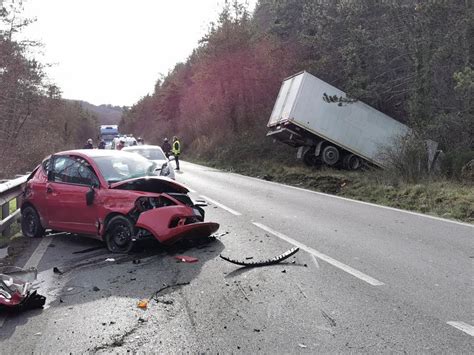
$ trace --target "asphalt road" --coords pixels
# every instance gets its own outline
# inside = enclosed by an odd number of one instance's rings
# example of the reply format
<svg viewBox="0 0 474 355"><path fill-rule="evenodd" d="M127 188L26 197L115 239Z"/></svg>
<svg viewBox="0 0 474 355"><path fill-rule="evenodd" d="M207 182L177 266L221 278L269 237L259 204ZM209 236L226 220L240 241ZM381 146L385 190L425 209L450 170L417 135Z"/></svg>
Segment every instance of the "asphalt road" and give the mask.
<svg viewBox="0 0 474 355"><path fill-rule="evenodd" d="M198 352L224 353L411 352L473 353L473 226L337 198L182 162L182 171L176 178L192 189L191 197L207 199L210 204L206 209L206 218L221 224L216 240L200 245L182 245L166 250L153 243L145 245L134 255L111 255L97 242L80 236L58 235L28 242L18 264L39 266L39 291L47 296L46 309L0 318L1 353L32 353L155 351L162 353ZM219 258L220 253L239 259L265 259L279 254L296 245L301 250L286 262L273 266L257 268L240 268ZM189 284L165 290L144 310L137 308L137 302L152 295L164 285L189 282ZM197 257L200 261L191 264L178 262L173 256L182 254ZM52 273L55 266L62 271L62 275Z"/></svg>

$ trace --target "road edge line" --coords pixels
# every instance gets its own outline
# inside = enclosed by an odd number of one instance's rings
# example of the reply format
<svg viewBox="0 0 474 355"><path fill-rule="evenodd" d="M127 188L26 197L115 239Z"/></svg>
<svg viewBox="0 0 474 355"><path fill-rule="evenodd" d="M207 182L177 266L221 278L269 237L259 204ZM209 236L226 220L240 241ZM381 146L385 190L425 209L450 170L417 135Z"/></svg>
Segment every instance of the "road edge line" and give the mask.
<svg viewBox="0 0 474 355"><path fill-rule="evenodd" d="M467 323L458 321L448 321L447 324L462 331L467 334L471 336L474 336L474 326L471 325Z"/></svg>

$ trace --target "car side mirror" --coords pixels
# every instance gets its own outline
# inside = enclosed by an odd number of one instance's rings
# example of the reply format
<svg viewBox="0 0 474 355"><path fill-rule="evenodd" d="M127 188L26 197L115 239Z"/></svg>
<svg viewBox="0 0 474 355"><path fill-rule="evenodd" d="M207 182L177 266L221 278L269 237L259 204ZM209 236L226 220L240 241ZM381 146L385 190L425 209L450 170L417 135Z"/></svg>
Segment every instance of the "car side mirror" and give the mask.
<svg viewBox="0 0 474 355"><path fill-rule="evenodd" d="M95 191L94 188L90 187L89 191L86 192L86 205L89 206L93 204L94 199L95 195Z"/></svg>

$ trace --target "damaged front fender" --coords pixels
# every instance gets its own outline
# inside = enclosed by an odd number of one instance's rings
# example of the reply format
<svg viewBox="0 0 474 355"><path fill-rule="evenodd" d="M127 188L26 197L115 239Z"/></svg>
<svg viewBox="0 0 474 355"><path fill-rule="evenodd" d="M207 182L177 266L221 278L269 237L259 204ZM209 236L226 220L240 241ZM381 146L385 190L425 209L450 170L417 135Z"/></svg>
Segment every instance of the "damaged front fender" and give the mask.
<svg viewBox="0 0 474 355"><path fill-rule="evenodd" d="M211 222L198 222L197 216L194 213L193 209L186 206L168 206L145 211L140 214L136 223L136 227L145 229L151 233L161 244L172 244L184 238L202 238L207 237L219 229L219 224Z"/></svg>

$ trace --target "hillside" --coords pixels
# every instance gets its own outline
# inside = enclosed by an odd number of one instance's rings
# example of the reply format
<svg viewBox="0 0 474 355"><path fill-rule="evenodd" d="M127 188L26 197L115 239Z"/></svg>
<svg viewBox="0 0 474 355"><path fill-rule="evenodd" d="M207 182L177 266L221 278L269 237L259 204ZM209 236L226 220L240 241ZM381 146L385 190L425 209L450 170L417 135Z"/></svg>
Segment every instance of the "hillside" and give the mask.
<svg viewBox="0 0 474 355"><path fill-rule="evenodd" d="M121 119L123 112L123 108L119 106L113 106L109 104L104 104L97 106L85 101L77 100L73 101L80 103L83 109L97 116L100 125L111 124L118 125Z"/></svg>

